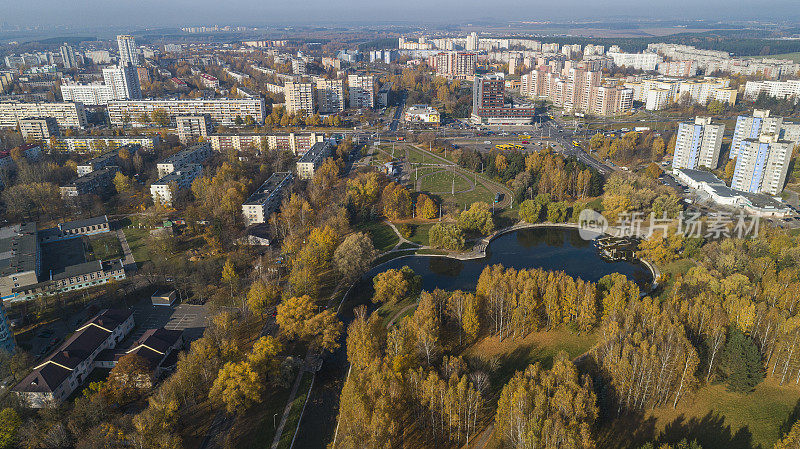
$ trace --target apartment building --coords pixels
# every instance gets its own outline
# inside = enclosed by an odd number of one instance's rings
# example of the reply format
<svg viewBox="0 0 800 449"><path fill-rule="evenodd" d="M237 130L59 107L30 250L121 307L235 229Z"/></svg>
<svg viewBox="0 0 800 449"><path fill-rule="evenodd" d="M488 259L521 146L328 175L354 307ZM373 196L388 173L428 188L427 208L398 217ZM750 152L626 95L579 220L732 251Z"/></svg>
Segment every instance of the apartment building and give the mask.
<svg viewBox="0 0 800 449"><path fill-rule="evenodd" d="M110 87L112 91L113 99L118 100L141 99L142 97L139 75L137 67L121 66L115 67L107 67L102 70L105 85Z"/></svg>
<svg viewBox="0 0 800 449"><path fill-rule="evenodd" d="M77 175L80 177L88 174L96 170L104 168L108 166L117 165L118 159L118 150L111 150L76 166Z"/></svg>
<svg viewBox="0 0 800 449"><path fill-rule="evenodd" d="M155 204L160 204L164 206L171 206L174 199L173 194L182 189L190 188L194 179L202 175L202 165L194 163L180 165L151 185L150 192Z"/></svg>
<svg viewBox="0 0 800 449"><path fill-rule="evenodd" d="M278 210L284 195L285 190L290 186L293 178L292 172L275 172L242 204L242 211L246 227L255 224L264 223L269 219L270 215Z"/></svg>
<svg viewBox="0 0 800 449"><path fill-rule="evenodd" d="M298 177L302 180L312 179L316 170L332 152L333 146L330 141L322 141L314 144L312 148L304 154L301 157L296 163L296 169Z"/></svg>
<svg viewBox="0 0 800 449"><path fill-rule="evenodd" d="M211 145L213 150L219 152L226 152L231 150L240 151L244 150L257 151L267 150L276 151L290 151L295 155L301 155L310 150L313 145L324 140L324 135L317 133L299 134L289 133L285 134L266 135L262 134L230 134L222 135L218 134L209 136L207 139Z"/></svg>
<svg viewBox="0 0 800 449"><path fill-rule="evenodd" d="M365 108L374 108L374 77L371 75L348 75L348 76L349 100L349 104L350 108L358 109Z"/></svg>
<svg viewBox="0 0 800 449"><path fill-rule="evenodd" d="M673 77L691 78L697 76L697 63L693 60L680 60L676 61L662 62L658 64L658 71L661 75Z"/></svg>
<svg viewBox="0 0 800 449"><path fill-rule="evenodd" d="M85 128L88 124L85 110L83 104L67 102L61 103L47 103L41 102L31 103L9 102L0 102L0 127L11 128L15 128L19 125L19 121L27 118L50 117L54 118L60 128Z"/></svg>
<svg viewBox="0 0 800 449"><path fill-rule="evenodd" d="M199 75L200 81L205 88L215 89L219 88L220 84L218 79L215 77L204 73Z"/></svg>
<svg viewBox="0 0 800 449"><path fill-rule="evenodd" d="M24 140L29 141L29 140L42 141L48 140L52 136L59 136L60 134L57 121L52 117L34 117L30 118L22 119L19 122L20 131Z"/></svg>
<svg viewBox="0 0 800 449"><path fill-rule="evenodd" d="M108 348L100 352L94 361L95 367L109 369L113 369L123 356L134 354L146 360L152 370L152 375L148 378L137 378L137 382L141 382L143 386L152 387L154 380L163 376L166 372L173 371L177 362L176 354L184 345L184 332L180 330L171 330L164 328L147 329L129 348L122 349L118 348Z"/></svg>
<svg viewBox="0 0 800 449"><path fill-rule="evenodd" d="M608 51L606 55L613 59L615 65L619 67L626 67L646 71L655 71L660 63L664 61L662 59L657 53L625 53Z"/></svg>
<svg viewBox="0 0 800 449"><path fill-rule="evenodd" d="M78 60L72 47L65 43L59 49L63 65L65 69L70 69L77 68L79 65Z"/></svg>
<svg viewBox="0 0 800 449"><path fill-rule="evenodd" d="M770 116L770 111L755 109L752 116L738 116L737 119L733 136L729 156L731 159L737 157L742 147L745 140L749 138L756 139L763 134L774 134L780 136L781 130L783 126L783 117Z"/></svg>
<svg viewBox="0 0 800 449"><path fill-rule="evenodd" d="M567 76L561 77L547 70L535 70L522 76L520 90L522 95L532 99L549 99L556 107L562 107L565 111L586 113L597 115L610 115L622 113L629 111L632 105L633 92L629 89L613 85L603 85L602 72L576 68L572 68L567 71Z"/></svg>
<svg viewBox="0 0 800 449"><path fill-rule="evenodd" d="M164 110L174 123L174 117L192 115L208 115L215 125L234 125L236 118L252 117L256 123L263 123L265 116L265 104L264 99L207 99L141 100L117 101L109 102L107 110L112 126L123 126L128 123L134 126L148 126L140 120L144 113L151 117L155 110Z"/></svg>
<svg viewBox="0 0 800 449"><path fill-rule="evenodd" d="M292 73L298 75L307 75L307 64L305 60L298 58L292 58L291 63L292 69Z"/></svg>
<svg viewBox="0 0 800 449"><path fill-rule="evenodd" d="M475 68L477 61L477 54L470 52L442 52L431 57L429 61L436 71L436 75L444 76L450 78L464 79L475 74Z"/></svg>
<svg viewBox="0 0 800 449"><path fill-rule="evenodd" d="M65 186L60 187L60 191L62 198L68 198L90 194L94 194L100 196L106 196L110 193L113 186L113 178L119 170L118 166L109 165L103 168L96 170L90 172L77 178L71 183Z"/></svg>
<svg viewBox="0 0 800 449"><path fill-rule="evenodd" d="M762 134L756 138L747 138L742 141L738 155L731 185L731 189L753 193L763 193L775 196L781 194L786 178L793 149L797 142L781 140L777 134Z"/></svg>
<svg viewBox="0 0 800 449"><path fill-rule="evenodd" d="M705 105L714 100L730 104L735 104L738 94L738 90L730 87L730 79L706 77L702 79L692 79L688 80L669 78L649 78L636 81L628 81L624 83L625 87L633 90L633 100L645 103L645 108L649 110L657 110L666 108L670 104L681 101L685 101Z"/></svg>
<svg viewBox="0 0 800 449"><path fill-rule="evenodd" d="M680 123L678 128L672 165L673 169L695 169L699 167L704 167L710 169L716 169L719 164L720 151L725 128L725 124L714 124L711 118L703 117L696 117L694 123Z"/></svg>
<svg viewBox="0 0 800 449"><path fill-rule="evenodd" d="M194 164L201 163L213 154L211 146L208 142L204 142L193 145L178 152L157 163L158 174L159 178L163 177L177 170L180 166L188 164Z"/></svg>
<svg viewBox="0 0 800 449"><path fill-rule="evenodd" d="M525 124L530 123L535 115L535 107L531 105L523 105L517 106L505 104L505 80L502 72L480 76L476 75L473 82L473 101L471 121L476 124Z"/></svg>
<svg viewBox="0 0 800 449"><path fill-rule="evenodd" d="M749 100L755 100L762 94L779 99L800 98L800 80L789 80L785 81L748 81L745 86L744 97Z"/></svg>
<svg viewBox="0 0 800 449"><path fill-rule="evenodd" d="M306 114L313 114L315 109L314 91L314 87L312 83L288 82L284 85L284 91L286 111L291 114L297 114L304 110Z"/></svg>
<svg viewBox="0 0 800 449"><path fill-rule="evenodd" d="M336 80L318 79L316 81L317 103L319 112L324 114L333 113L337 113L343 111L345 107L344 90L344 82L340 79Z"/></svg>
<svg viewBox="0 0 800 449"><path fill-rule="evenodd" d="M129 35L118 35L117 40L119 55L118 62L120 66L126 66L137 67L140 65L138 51L134 37Z"/></svg>
<svg viewBox="0 0 800 449"><path fill-rule="evenodd" d="M44 146L54 151L83 153L107 149L116 149L128 145L134 145L148 151L152 151L156 145L160 142L160 138L156 135L147 137L141 136L117 137L113 136L77 137L52 137L51 139L42 141Z"/></svg>
<svg viewBox="0 0 800 449"><path fill-rule="evenodd" d="M197 116L177 116L176 119L177 132L181 143L186 144L192 140L201 137L207 137L212 130L211 118L207 116Z"/></svg>
<svg viewBox="0 0 800 449"><path fill-rule="evenodd" d="M69 102L76 102L91 106L106 105L111 101L115 100L114 93L112 87L99 83L91 84L62 84L60 89L63 100Z"/></svg>
<svg viewBox="0 0 800 449"><path fill-rule="evenodd" d="M95 360L100 353L107 349L113 349L130 333L134 326L133 313L128 310L116 309L105 309L93 317L77 329L74 333L17 385L11 391L29 407L40 408L59 404L67 398L81 385L85 382L95 367Z"/></svg>
<svg viewBox="0 0 800 449"><path fill-rule="evenodd" d="M17 294L14 289L37 283L41 268L41 247L37 235L37 228L35 223L28 223L16 224L0 228L0 279L0 296L3 301L16 300Z"/></svg>

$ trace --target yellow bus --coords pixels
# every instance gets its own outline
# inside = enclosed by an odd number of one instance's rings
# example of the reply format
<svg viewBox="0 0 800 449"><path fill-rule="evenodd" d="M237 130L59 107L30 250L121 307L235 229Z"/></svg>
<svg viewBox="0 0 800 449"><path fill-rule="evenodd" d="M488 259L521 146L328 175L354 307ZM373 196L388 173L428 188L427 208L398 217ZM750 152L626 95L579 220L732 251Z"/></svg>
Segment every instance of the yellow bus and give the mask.
<svg viewBox="0 0 800 449"><path fill-rule="evenodd" d="M518 135L518 140L528 140L532 139L532 136L525 134L520 134L522 135Z"/></svg>

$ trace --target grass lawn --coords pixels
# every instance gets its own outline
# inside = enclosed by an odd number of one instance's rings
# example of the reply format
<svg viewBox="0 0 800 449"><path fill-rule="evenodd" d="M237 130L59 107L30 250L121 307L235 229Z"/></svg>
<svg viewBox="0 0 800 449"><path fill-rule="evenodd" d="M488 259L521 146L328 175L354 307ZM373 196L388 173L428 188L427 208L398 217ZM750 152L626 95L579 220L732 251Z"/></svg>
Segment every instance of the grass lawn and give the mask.
<svg viewBox="0 0 800 449"><path fill-rule="evenodd" d="M313 373L304 373L297 395L292 403L290 412L279 443L278 448L289 449L296 430L299 424L301 416L313 377ZM285 401L281 404L285 405ZM281 415L277 417L280 419Z"/></svg>
<svg viewBox="0 0 800 449"><path fill-rule="evenodd" d="M124 257L122 247L116 234L114 233L107 233L97 236L93 236L89 238L88 243L89 250L87 254L87 260L108 260L119 259Z"/></svg>
<svg viewBox="0 0 800 449"><path fill-rule="evenodd" d="M369 234L376 249L380 251L386 251L391 249L399 242L399 238L389 225L382 222L372 221L357 224L354 228L359 231Z"/></svg>
<svg viewBox="0 0 800 449"><path fill-rule="evenodd" d="M440 194L443 192L450 194L454 189L457 195L462 191L470 190L471 185L467 180L457 174L454 176L451 170L441 170L433 173L423 178L421 182L421 190L423 191L436 192Z"/></svg>
<svg viewBox="0 0 800 449"><path fill-rule="evenodd" d="M146 260L150 260L150 254L146 244L149 234L149 230L145 228L127 227L123 231L127 241L131 249L132 254L136 262L140 263Z"/></svg>
<svg viewBox="0 0 800 449"><path fill-rule="evenodd" d="M428 224L411 225L413 229L413 234L407 239L413 242L423 245L428 245L429 241L429 233L430 229L433 225L433 223Z"/></svg>
<svg viewBox="0 0 800 449"><path fill-rule="evenodd" d="M382 319L382 326L385 327L389 324L390 320L399 312L408 306L414 304L418 301L419 297L415 297L411 298L407 298L397 303L391 304L383 304L376 312ZM402 316L412 314L417 307L410 307ZM399 322L402 315L394 321Z"/></svg>
<svg viewBox="0 0 800 449"><path fill-rule="evenodd" d="M270 446L274 437L275 431L274 427L279 422L290 393L290 387L286 388L270 389L271 393L267 395L261 405L254 408L239 418L231 429L228 439L234 442L237 449L262 449Z"/></svg>
<svg viewBox="0 0 800 449"><path fill-rule="evenodd" d="M490 374L490 379L494 390L499 391L517 371L523 370L529 365L536 362L540 362L544 368L549 369L552 365L555 355L562 350L567 352L570 358L574 358L588 351L597 341L597 333L577 333L565 327L554 330L530 333L525 339L508 338L501 342L497 336L485 337L466 349L463 354L467 358L477 359L494 368Z"/></svg>
<svg viewBox="0 0 800 449"><path fill-rule="evenodd" d="M770 379L758 385L755 391L749 394L729 393L722 384L713 385L702 388L692 397L679 403L677 408L668 407L657 409L648 413L645 417L646 424L650 418L655 419L655 428L661 435L665 442L676 442L682 438L697 439L704 449L772 448L780 436L780 428L791 426L791 421L786 425L791 415L795 415L800 399L800 392L794 384L779 386L777 381Z"/></svg>

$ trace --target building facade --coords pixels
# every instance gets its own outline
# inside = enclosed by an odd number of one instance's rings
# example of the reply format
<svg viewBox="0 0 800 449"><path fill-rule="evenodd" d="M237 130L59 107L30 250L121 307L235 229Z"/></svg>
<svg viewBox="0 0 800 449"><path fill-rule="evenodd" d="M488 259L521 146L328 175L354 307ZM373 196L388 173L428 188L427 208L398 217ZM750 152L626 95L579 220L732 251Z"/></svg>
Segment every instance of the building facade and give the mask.
<svg viewBox="0 0 800 449"><path fill-rule="evenodd" d="M0 127L11 128L16 128L19 124L20 120L28 118L50 117L54 118L61 129L65 128L82 129L89 125L83 104L67 102L61 103L31 103L9 102L0 102Z"/></svg>
<svg viewBox="0 0 800 449"><path fill-rule="evenodd" d="M272 213L276 212L279 208L285 192L291 184L293 177L292 173L288 172L275 172L242 204L242 212L246 226L262 223L267 221Z"/></svg>
<svg viewBox="0 0 800 449"><path fill-rule="evenodd" d="M186 144L194 139L201 137L207 137L212 130L211 119L207 116L177 116L176 119L177 132L181 143Z"/></svg>
<svg viewBox="0 0 800 449"><path fill-rule="evenodd" d="M19 120L19 126L23 139L27 141L31 140L40 141L44 141L49 140L51 136L59 136L60 134L57 121L52 117L34 117Z"/></svg>
<svg viewBox="0 0 800 449"><path fill-rule="evenodd" d="M370 75L348 75L348 81L350 108L362 109L363 108L374 108L374 78Z"/></svg>
<svg viewBox="0 0 800 449"><path fill-rule="evenodd" d="M313 84L309 83L291 82L287 82L284 86L284 91L286 111L291 114L297 114L303 111L308 115L313 114L315 109L314 89Z"/></svg>
<svg viewBox="0 0 800 449"><path fill-rule="evenodd" d="M208 115L214 124L221 125L234 125L237 117L244 119L248 116L252 117L256 123L262 124L265 117L265 103L263 99L213 99L207 100L197 99L177 100L140 100L118 101L108 102L108 113L112 126L123 126L127 124L135 126L148 126L148 123L144 123L140 120L145 113L150 118L155 110L164 110L173 122L175 117L189 115Z"/></svg>
<svg viewBox="0 0 800 449"><path fill-rule="evenodd" d="M748 138L743 140L738 154L731 186L732 189L753 193L764 193L770 195L778 195L782 192L788 171L790 161L795 142L780 140L776 134L762 134L757 138Z"/></svg>
<svg viewBox="0 0 800 449"><path fill-rule="evenodd" d="M697 117L693 123L681 123L678 128L672 165L673 169L695 169L699 167L705 167L709 169L716 169L719 164L720 151L725 128L725 124L713 124L711 118Z"/></svg>
<svg viewBox="0 0 800 449"><path fill-rule="evenodd" d="M302 180L312 179L316 170L332 152L333 146L330 141L323 141L316 144L299 159L296 164L297 175Z"/></svg>
<svg viewBox="0 0 800 449"><path fill-rule="evenodd" d="M343 80L339 79L338 80L316 79L316 86L318 111L323 114L336 113L343 111L345 107L344 88Z"/></svg>

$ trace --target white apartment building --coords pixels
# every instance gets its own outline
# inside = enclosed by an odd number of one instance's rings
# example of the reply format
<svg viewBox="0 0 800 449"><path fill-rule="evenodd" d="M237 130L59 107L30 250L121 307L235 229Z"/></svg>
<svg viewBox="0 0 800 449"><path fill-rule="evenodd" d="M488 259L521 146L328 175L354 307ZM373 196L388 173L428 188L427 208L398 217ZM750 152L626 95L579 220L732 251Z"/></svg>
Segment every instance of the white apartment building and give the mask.
<svg viewBox="0 0 800 449"><path fill-rule="evenodd" d="M788 80L786 81L748 81L745 86L744 97L750 100L755 100L759 95L763 93L770 97L781 99L796 98L800 98L800 80Z"/></svg>
<svg viewBox="0 0 800 449"><path fill-rule="evenodd" d="M298 75L307 75L307 64L305 60L297 58L292 58L291 62L292 68L292 73Z"/></svg>
<svg viewBox="0 0 800 449"><path fill-rule="evenodd" d="M613 59L615 65L619 67L623 66L644 71L655 71L659 63L663 61L659 55L655 53L625 53L608 51L606 54Z"/></svg>
<svg viewBox="0 0 800 449"><path fill-rule="evenodd" d="M477 54L470 52L443 52L437 54L432 57L432 61L437 75L452 78L458 78L462 79L474 75L477 58Z"/></svg>
<svg viewBox="0 0 800 449"><path fill-rule="evenodd" d="M314 99L314 88L312 83L287 82L284 86L284 92L286 109L287 113L296 114L303 110L309 115L314 113L315 100Z"/></svg>
<svg viewBox="0 0 800 449"><path fill-rule="evenodd" d="M647 91L647 95L645 103L645 109L650 110L661 110L666 108L674 97L672 94L671 89L660 88L652 88Z"/></svg>
<svg viewBox="0 0 800 449"><path fill-rule="evenodd" d="M199 143L178 152L157 163L158 176L161 178L177 170L183 165L201 163L213 154L210 144L207 142Z"/></svg>
<svg viewBox="0 0 800 449"><path fill-rule="evenodd" d="M763 134L771 134L780 135L780 131L783 125L783 117L770 116L770 111L755 109L752 116L738 116L731 145L729 156L731 159L737 157L742 147L745 140L749 138L756 139Z"/></svg>
<svg viewBox="0 0 800 449"><path fill-rule="evenodd" d="M160 204L164 206L171 206L174 199L173 194L182 189L190 188L194 179L202 175L202 165L194 163L181 165L173 171L162 177L157 181L151 185L150 192L155 204Z"/></svg>
<svg viewBox="0 0 800 449"><path fill-rule="evenodd" d="M149 124L140 122L142 115L146 114L152 117L153 112L160 109L165 111L173 121L175 116L190 115L208 115L214 124L233 125L237 116L243 119L249 115L258 123L263 123L265 116L265 103L263 99L176 99L172 100L133 100L108 102L108 112L112 126L123 126L127 121L134 126L145 126Z"/></svg>
<svg viewBox="0 0 800 449"><path fill-rule="evenodd" d="M138 73L138 69L134 67L119 66L115 67L108 67L103 69L104 84L112 88L112 92L115 100L140 99L142 96Z"/></svg>
<svg viewBox="0 0 800 449"><path fill-rule="evenodd" d="M318 79L316 81L317 103L319 112L324 114L331 113L335 113L343 111L345 107L344 90L344 82L340 79L336 80Z"/></svg>
<svg viewBox="0 0 800 449"><path fill-rule="evenodd" d="M287 134L276 134L272 135L256 134L215 134L207 137L214 151L221 152L226 152L230 150L240 151L245 150L253 151L270 150L290 151L295 155L302 155L313 147L313 145L324 140L324 135L315 133L301 134L289 133Z"/></svg>
<svg viewBox="0 0 800 449"><path fill-rule="evenodd" d="M775 134L762 134L757 138L748 138L743 141L739 152L731 185L731 189L754 193L763 193L775 196L781 193L785 182L793 149L796 142L782 140Z"/></svg>
<svg viewBox="0 0 800 449"><path fill-rule="evenodd" d="M59 48L64 68L67 69L77 68L79 64L77 59L73 48L65 43L64 45Z"/></svg>
<svg viewBox="0 0 800 449"><path fill-rule="evenodd" d="M678 61L662 62L658 64L658 71L661 75L673 77L678 77L689 78L697 75L697 63L693 60L680 60Z"/></svg>
<svg viewBox="0 0 800 449"><path fill-rule="evenodd" d="M60 128L85 128L88 124L85 110L82 103L62 102L64 103L31 103L9 102L0 102L0 127L11 128L17 127L20 119L42 117L51 117L55 119Z"/></svg>
<svg viewBox="0 0 800 449"><path fill-rule="evenodd" d="M125 66L138 67L139 65L138 49L137 49L134 37L129 35L117 35L117 41L119 53L119 57L118 62L120 66Z"/></svg>
<svg viewBox="0 0 800 449"><path fill-rule="evenodd" d="M217 89L220 85L219 80L215 77L204 73L199 75L200 80L204 87L208 88Z"/></svg>
<svg viewBox="0 0 800 449"><path fill-rule="evenodd" d="M84 153L106 149L114 149L128 145L135 145L147 150L153 150L155 146L159 141L159 136L113 136L99 137L96 136L92 137L53 137L48 140L43 140L43 146L47 147L51 150L67 152Z"/></svg>
<svg viewBox="0 0 800 449"><path fill-rule="evenodd" d="M314 174L316 170L332 152L333 146L330 141L323 141L316 144L299 159L296 164L296 168L298 176L301 180L307 180L313 178Z"/></svg>
<svg viewBox="0 0 800 449"><path fill-rule="evenodd" d="M363 76L357 75L348 75L348 80L350 108L374 108L374 78L370 75Z"/></svg>
<svg viewBox="0 0 800 449"><path fill-rule="evenodd" d="M65 102L76 102L91 106L102 105L106 105L111 101L115 100L114 93L112 87L104 84L96 83L91 84L62 84L60 90L61 90L62 98Z"/></svg>
<svg viewBox="0 0 800 449"><path fill-rule="evenodd" d="M30 140L43 141L48 139L52 136L56 136L60 134L56 120L51 117L40 117L38 118L34 118L20 119L19 124L20 130L24 140L28 141Z"/></svg>
<svg viewBox="0 0 800 449"><path fill-rule="evenodd" d="M695 169L699 167L705 167L709 169L716 169L719 164L720 151L725 128L725 124L713 124L711 118L701 117L696 117L694 123L680 123L678 128L672 165L673 169Z"/></svg>
<svg viewBox="0 0 800 449"><path fill-rule="evenodd" d="M242 204L242 213L244 217L245 225L249 226L254 224L265 223L273 212L277 211L283 198L285 189L291 185L293 176L291 172L275 172Z"/></svg>

